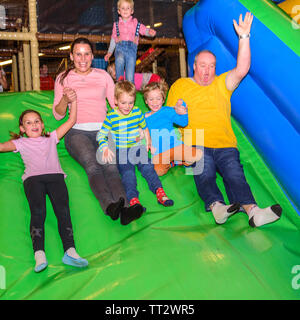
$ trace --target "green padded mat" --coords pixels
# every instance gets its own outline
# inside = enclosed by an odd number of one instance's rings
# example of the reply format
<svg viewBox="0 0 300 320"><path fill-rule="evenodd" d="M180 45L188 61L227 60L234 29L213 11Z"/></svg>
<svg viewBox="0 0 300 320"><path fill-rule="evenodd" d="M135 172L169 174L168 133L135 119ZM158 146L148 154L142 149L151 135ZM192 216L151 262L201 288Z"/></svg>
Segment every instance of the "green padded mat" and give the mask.
<svg viewBox="0 0 300 320"><path fill-rule="evenodd" d="M211 213L205 212L203 203L198 196L192 175L186 175L183 167L175 167L161 179L166 192L176 202L173 207L165 208L158 204L154 195L149 191L145 181L138 172L138 186L141 202L147 209L146 213L138 220L125 227L105 216L89 187L86 174L80 165L69 156L62 141L57 145L63 170L68 174L66 180L70 197L70 206L76 244L78 253L89 260L89 268L78 270L62 264L63 249L58 233L56 219L49 200L47 204L47 215L45 227L46 237L45 248L49 266L44 272L37 274L33 271L34 260L29 232L30 214L21 179L24 167L19 154L11 153L0 153L0 300L25 299L115 299L286 299L300 299L300 283L299 274L293 273L300 264L300 219L274 177L242 132L237 123L233 119L233 125L237 138L246 175L258 204L262 207L279 202L283 208L283 216L278 222L255 229L248 226L248 219L245 213L237 213L223 225L216 225ZM16 131L18 118L21 112L29 107L41 112L47 128L51 131L60 124L52 117L53 92L27 93L0 94L0 131L1 143L9 139L8 130ZM145 109L142 98L139 94L135 103ZM224 188L219 178L218 183L223 192Z"/></svg>

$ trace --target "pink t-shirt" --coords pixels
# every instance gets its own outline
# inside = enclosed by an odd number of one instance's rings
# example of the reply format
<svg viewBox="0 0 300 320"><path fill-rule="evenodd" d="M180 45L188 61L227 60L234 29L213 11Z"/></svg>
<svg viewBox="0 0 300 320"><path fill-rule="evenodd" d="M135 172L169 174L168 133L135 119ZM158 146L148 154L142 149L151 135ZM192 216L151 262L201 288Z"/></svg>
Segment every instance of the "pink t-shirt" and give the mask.
<svg viewBox="0 0 300 320"><path fill-rule="evenodd" d="M69 87L76 91L77 99L77 124L82 123L88 123L103 122L106 116L107 111L106 98L108 99L110 106L114 108L114 83L110 75L105 70L92 68L90 73L86 75L81 75L72 70L69 72L62 85L59 82L61 74L56 78L54 90L55 94L53 106L53 112L54 116L57 120L61 120L64 116L57 114L54 107L59 103L63 95L63 87Z"/></svg>
<svg viewBox="0 0 300 320"><path fill-rule="evenodd" d="M127 21L123 21L123 20L120 16L119 19L119 23L120 41L130 41L134 42L136 29L138 23L137 19L131 16ZM116 22L113 24L112 37L117 43L117 41ZM146 26L142 24L140 24L139 34L144 35L146 34L146 30L147 30Z"/></svg>
<svg viewBox="0 0 300 320"><path fill-rule="evenodd" d="M32 176L47 174L64 174L65 178L66 176L61 167L58 156L56 144L59 142L56 131L51 132L50 137L46 137L42 136L37 138L30 138L22 137L18 139L11 141L15 144L16 148L15 152L20 152L20 154L25 166L25 170L22 179L23 181L29 177Z"/></svg>

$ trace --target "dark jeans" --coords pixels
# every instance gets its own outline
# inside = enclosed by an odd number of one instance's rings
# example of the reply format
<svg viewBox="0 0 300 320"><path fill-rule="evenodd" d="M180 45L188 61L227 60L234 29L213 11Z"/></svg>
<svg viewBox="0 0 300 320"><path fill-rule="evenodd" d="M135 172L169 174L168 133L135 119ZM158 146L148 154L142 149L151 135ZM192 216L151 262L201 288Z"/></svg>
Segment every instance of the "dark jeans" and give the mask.
<svg viewBox="0 0 300 320"><path fill-rule="evenodd" d="M118 169L115 164L99 164L96 159L96 152L98 148L98 144L96 140L97 131L87 131L75 129L71 129L65 136L65 145L68 152L84 169L86 171L91 189L98 200L104 213L110 203L117 202L121 196L125 199L125 205L127 205L125 192L120 178Z"/></svg>
<svg viewBox="0 0 300 320"><path fill-rule="evenodd" d="M134 42L130 41L121 41L116 44L115 55L116 78L118 80L120 76L124 76L124 69L125 71L125 79L131 82L134 83L134 76L136 63L137 51L137 46Z"/></svg>
<svg viewBox="0 0 300 320"><path fill-rule="evenodd" d="M135 173L135 165L146 180L148 184L151 191L155 194L158 188L163 187L160 180L149 157L145 146L141 145L126 149L117 149L116 153L116 157L119 171L121 176L122 182L126 191L127 200L129 201L133 198L138 197L139 194L137 190L137 181Z"/></svg>
<svg viewBox="0 0 300 320"><path fill-rule="evenodd" d="M46 174L44 175L33 176L28 178L24 181L24 189L29 205L31 213L30 232L34 251L43 250L44 252L44 224L46 216L46 195L48 195L52 204L58 223L58 229L63 245L65 251L74 246L73 231L70 215L68 193L63 174Z"/></svg>
<svg viewBox="0 0 300 320"><path fill-rule="evenodd" d="M218 172L222 176L227 195L230 203L240 203L241 205L252 204L256 203L253 196L244 174L243 168L240 162L239 150L235 148L204 148L204 168L202 174L195 174L194 178L199 195L205 203L206 210L210 210L209 207L213 202L218 201L225 203L223 196L216 183L216 173Z"/></svg>

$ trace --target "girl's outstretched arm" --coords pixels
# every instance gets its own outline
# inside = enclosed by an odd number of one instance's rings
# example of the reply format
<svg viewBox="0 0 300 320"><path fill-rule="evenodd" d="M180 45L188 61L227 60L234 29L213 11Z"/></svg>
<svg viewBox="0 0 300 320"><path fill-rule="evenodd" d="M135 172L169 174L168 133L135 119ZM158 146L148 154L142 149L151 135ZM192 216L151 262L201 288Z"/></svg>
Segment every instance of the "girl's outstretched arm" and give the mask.
<svg viewBox="0 0 300 320"><path fill-rule="evenodd" d="M63 124L56 129L57 138L60 139L73 127L76 122L77 118L77 100L76 100L72 102L70 108L70 112L68 120Z"/></svg>
<svg viewBox="0 0 300 320"><path fill-rule="evenodd" d="M16 149L16 148L15 144L11 141L6 141L8 142L0 143L0 152L8 152L15 151Z"/></svg>

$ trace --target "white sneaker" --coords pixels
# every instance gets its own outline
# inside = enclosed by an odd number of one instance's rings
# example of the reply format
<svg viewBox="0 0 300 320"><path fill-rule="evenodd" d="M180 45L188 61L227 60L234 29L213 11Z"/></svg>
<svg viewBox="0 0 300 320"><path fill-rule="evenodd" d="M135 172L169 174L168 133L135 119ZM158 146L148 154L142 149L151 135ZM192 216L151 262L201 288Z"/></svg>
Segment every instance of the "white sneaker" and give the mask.
<svg viewBox="0 0 300 320"><path fill-rule="evenodd" d="M274 222L281 218L282 210L281 205L277 204L272 206L262 209L256 206L251 209L249 213L249 225L253 227L257 227Z"/></svg>
<svg viewBox="0 0 300 320"><path fill-rule="evenodd" d="M213 205L212 210L212 212L216 223L219 224L224 224L230 216L231 216L240 210L240 204L237 203L229 205L225 205L219 202L217 202Z"/></svg>

